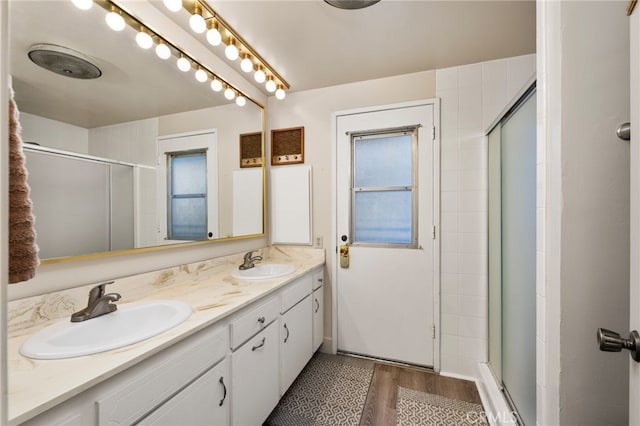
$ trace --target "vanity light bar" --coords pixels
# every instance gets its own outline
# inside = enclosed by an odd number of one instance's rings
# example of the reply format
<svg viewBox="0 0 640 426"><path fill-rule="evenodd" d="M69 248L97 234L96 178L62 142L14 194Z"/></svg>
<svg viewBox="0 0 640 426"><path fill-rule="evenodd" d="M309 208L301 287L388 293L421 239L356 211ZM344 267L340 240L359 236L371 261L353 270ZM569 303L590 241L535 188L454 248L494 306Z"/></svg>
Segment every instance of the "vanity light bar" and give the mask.
<svg viewBox="0 0 640 426"><path fill-rule="evenodd" d="M197 26L191 25L194 32L201 33L201 19L208 23L216 27L218 31L222 36L222 41L227 45L227 49L234 50L232 55L227 54L228 59L235 61L238 57L243 58L241 62L241 67L243 71L248 72L255 71L254 77L258 83L263 83L266 81L273 80L281 90L279 100L284 98L284 90L290 89L289 84L235 31L220 15L216 13L212 7L207 4L205 0L182 0L182 7L191 14L190 21L199 22ZM253 64L252 68L249 68L249 61Z"/></svg>
<svg viewBox="0 0 640 426"><path fill-rule="evenodd" d="M93 0L93 2L108 12L112 17L116 16L122 19L124 23L135 30L137 36L141 33L148 35L156 46L156 54L162 59L169 59L172 55L178 60L177 64L181 71L187 72L195 69L195 77L198 81L203 82L210 80L219 82L225 86L227 90L233 92L233 96L226 99L231 100L237 97L251 100L258 105L261 105L232 84L217 74L173 43L158 34L136 18L128 13L114 2L110 0ZM92 2L92 0L71 0L75 6L85 11L91 7L86 5ZM243 106L247 102L235 101L239 106ZM144 46L138 40L138 44L143 48L148 48ZM118 26L116 30L120 30Z"/></svg>

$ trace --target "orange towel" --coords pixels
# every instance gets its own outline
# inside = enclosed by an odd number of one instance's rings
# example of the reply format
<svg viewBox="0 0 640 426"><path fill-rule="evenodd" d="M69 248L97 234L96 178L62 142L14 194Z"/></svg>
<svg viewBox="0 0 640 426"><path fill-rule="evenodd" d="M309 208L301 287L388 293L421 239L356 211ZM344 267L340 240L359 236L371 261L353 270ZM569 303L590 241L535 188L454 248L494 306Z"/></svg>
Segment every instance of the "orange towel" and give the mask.
<svg viewBox="0 0 640 426"><path fill-rule="evenodd" d="M27 171L25 165L25 158L22 148L21 129L18 118L19 112L12 98L9 102L9 223L9 283L16 283L34 278L39 262L37 245L35 244L36 236L34 225L35 220L32 213L32 203L29 196L30 190L27 181Z"/></svg>

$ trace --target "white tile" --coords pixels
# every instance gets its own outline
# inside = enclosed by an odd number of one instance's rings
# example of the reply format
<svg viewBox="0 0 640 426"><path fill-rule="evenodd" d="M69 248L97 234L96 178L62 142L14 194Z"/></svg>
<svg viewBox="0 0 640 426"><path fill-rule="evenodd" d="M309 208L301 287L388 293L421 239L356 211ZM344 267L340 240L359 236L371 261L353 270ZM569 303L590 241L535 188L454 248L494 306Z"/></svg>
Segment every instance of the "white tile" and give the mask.
<svg viewBox="0 0 640 426"><path fill-rule="evenodd" d="M459 107L459 95L457 87L456 89L444 90L439 90L436 95L441 100L440 113L440 130L441 138L457 137L458 133Z"/></svg>
<svg viewBox="0 0 640 426"><path fill-rule="evenodd" d="M482 64L474 64L466 65L458 67L458 88L463 88L474 87L481 88L482 82Z"/></svg>
<svg viewBox="0 0 640 426"><path fill-rule="evenodd" d="M459 294L468 296L477 297L487 297L487 277L483 275L477 274L459 274L458 285L458 290Z"/></svg>
<svg viewBox="0 0 640 426"><path fill-rule="evenodd" d="M450 314L443 314L441 322L441 333L451 335L457 335L458 331L458 315Z"/></svg>
<svg viewBox="0 0 640 426"><path fill-rule="evenodd" d="M458 215L459 219L458 232L463 233L476 233L487 232L487 212L478 211L476 212L460 212Z"/></svg>
<svg viewBox="0 0 640 426"><path fill-rule="evenodd" d="M545 251L545 230L546 232L545 225L546 222L545 217L546 209L542 208L536 208L536 249L539 251Z"/></svg>
<svg viewBox="0 0 640 426"><path fill-rule="evenodd" d="M537 338L543 342L546 342L546 300L544 297L536 296L536 332Z"/></svg>
<svg viewBox="0 0 640 426"><path fill-rule="evenodd" d="M455 295L443 294L441 297L441 310L442 314L448 314L459 315L459 296Z"/></svg>
<svg viewBox="0 0 640 426"><path fill-rule="evenodd" d="M460 273L471 274L487 274L487 267L488 259L487 255L465 254L460 254L458 260L459 263L458 270Z"/></svg>
<svg viewBox="0 0 640 426"><path fill-rule="evenodd" d="M475 150L486 149L484 142L485 137L483 136L481 132L476 132L472 134L467 134L459 139L459 148L462 152L462 150Z"/></svg>
<svg viewBox="0 0 640 426"><path fill-rule="evenodd" d="M441 273L450 273L454 274L458 273L459 265L459 255L454 253L441 253Z"/></svg>
<svg viewBox="0 0 640 426"><path fill-rule="evenodd" d="M469 170L465 171L459 171L459 191L468 191L487 190L487 181L488 179L486 171L482 170Z"/></svg>
<svg viewBox="0 0 640 426"><path fill-rule="evenodd" d="M443 372L457 374L462 374L460 364L461 366L460 356L456 353L443 353L441 360L441 371Z"/></svg>
<svg viewBox="0 0 640 426"><path fill-rule="evenodd" d="M459 342L459 338L457 335L441 334L441 349L443 354L459 354L460 349Z"/></svg>
<svg viewBox="0 0 640 426"><path fill-rule="evenodd" d="M547 393L546 389L539 381L536 385L536 421L537 425L543 425L547 424L546 415L546 409L545 396Z"/></svg>
<svg viewBox="0 0 640 426"><path fill-rule="evenodd" d="M478 362L483 362L487 360L481 360L470 358L465 356L461 356L457 363L457 370L455 373L472 378L476 376L477 366Z"/></svg>
<svg viewBox="0 0 640 426"><path fill-rule="evenodd" d="M472 134L482 134L483 130L482 125L482 99L480 86L468 86L460 89L459 95L458 118L458 123L459 137L461 137Z"/></svg>
<svg viewBox="0 0 640 426"><path fill-rule="evenodd" d="M546 385L544 356L545 352L545 342L538 339L536 341L536 381L544 386Z"/></svg>
<svg viewBox="0 0 640 426"><path fill-rule="evenodd" d="M477 149L464 149L460 150L459 157L459 170L487 170L487 158L485 155L485 151L479 148Z"/></svg>
<svg viewBox="0 0 640 426"><path fill-rule="evenodd" d="M485 297L458 295L458 311L460 315L468 316L472 316L480 318L486 318L487 305L487 298Z"/></svg>
<svg viewBox="0 0 640 426"><path fill-rule="evenodd" d="M458 214L454 212L442 212L441 217L441 231L440 229L441 234L445 234L456 233L458 232Z"/></svg>
<svg viewBox="0 0 640 426"><path fill-rule="evenodd" d="M536 174L536 207L541 208L545 207L546 203L546 165L543 163L537 165Z"/></svg>
<svg viewBox="0 0 640 426"><path fill-rule="evenodd" d="M485 228L485 232L460 232L458 235L458 252L461 254L471 254L486 255L488 251L488 243L486 230Z"/></svg>
<svg viewBox="0 0 640 426"><path fill-rule="evenodd" d="M474 191L460 191L458 194L458 210L461 212L474 212L481 211L485 212L488 211L488 195L487 191L483 190L478 190Z"/></svg>
<svg viewBox="0 0 640 426"><path fill-rule="evenodd" d="M545 252L541 251L536 251L536 293L542 297L546 297L546 265Z"/></svg>
<svg viewBox="0 0 640 426"><path fill-rule="evenodd" d="M436 70L436 87L438 91L442 90L451 89L456 89L458 85L458 67L451 67L453 68L440 69Z"/></svg>
<svg viewBox="0 0 640 426"><path fill-rule="evenodd" d="M482 93L482 130L489 130L489 126L497 120L507 104L507 91L506 78L505 81L500 84L483 86Z"/></svg>
<svg viewBox="0 0 640 426"><path fill-rule="evenodd" d="M451 151L458 151L459 149L459 144L457 136L455 137L445 137L447 136L441 134L441 150L442 152Z"/></svg>
<svg viewBox="0 0 640 426"><path fill-rule="evenodd" d="M441 273L441 283L440 281L441 288L441 294L449 294L456 295L459 293L458 284L459 277L457 273Z"/></svg>
<svg viewBox="0 0 640 426"><path fill-rule="evenodd" d="M507 59L501 59L499 60L490 61L482 63L482 85L483 89L488 86L503 85L506 91L507 81Z"/></svg>
<svg viewBox="0 0 640 426"><path fill-rule="evenodd" d="M458 244L459 239L457 233L441 233L441 253L451 253L458 254L459 250L459 242Z"/></svg>
<svg viewBox="0 0 640 426"><path fill-rule="evenodd" d="M509 101L513 99L519 91L523 89L524 85L535 75L535 55L531 54L508 59L508 64L507 78L508 88L507 95Z"/></svg>
<svg viewBox="0 0 640 426"><path fill-rule="evenodd" d="M456 170L441 170L441 191L457 191L459 183L459 172Z"/></svg>
<svg viewBox="0 0 640 426"><path fill-rule="evenodd" d="M477 338L469 337L464 337L460 336L458 340L459 345L462 350L462 355L478 362L486 361L487 343L486 339Z"/></svg>
<svg viewBox="0 0 640 426"><path fill-rule="evenodd" d="M537 164L544 164L546 161L546 147L544 143L544 139L540 138L538 140L537 138L536 151L536 158ZM540 128L541 127L539 121L538 124L538 128Z"/></svg>
<svg viewBox="0 0 640 426"><path fill-rule="evenodd" d="M486 320L479 319L476 317L472 317L460 316L458 319L458 335L462 337L470 337L483 340L487 338L487 324Z"/></svg>
<svg viewBox="0 0 640 426"><path fill-rule="evenodd" d="M457 171L459 168L458 160L459 156L458 150L452 150L443 151L441 154L441 170L446 171L450 171L452 170Z"/></svg>
<svg viewBox="0 0 640 426"><path fill-rule="evenodd" d="M441 211L444 212L457 213L459 209L458 193L454 191L447 191L441 193Z"/></svg>

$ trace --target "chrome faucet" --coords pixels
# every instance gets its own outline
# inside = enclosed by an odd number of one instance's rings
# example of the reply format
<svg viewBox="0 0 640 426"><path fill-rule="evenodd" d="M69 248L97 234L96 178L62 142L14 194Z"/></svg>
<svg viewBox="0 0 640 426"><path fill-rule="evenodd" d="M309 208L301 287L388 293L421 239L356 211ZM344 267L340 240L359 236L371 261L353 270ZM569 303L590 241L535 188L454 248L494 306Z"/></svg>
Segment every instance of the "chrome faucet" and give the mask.
<svg viewBox="0 0 640 426"><path fill-rule="evenodd" d="M243 263L239 266L239 269L242 270L250 269L254 267L254 262L263 260L261 256L258 256L252 257L252 253L255 251L249 251L244 255L244 259Z"/></svg>
<svg viewBox="0 0 640 426"><path fill-rule="evenodd" d="M113 312L117 310L117 305L111 303L118 301L121 297L121 295L117 293L113 293L105 294L105 286L111 284L115 281L110 281L98 285L90 290L87 307L71 315L71 322L79 322L87 320L106 314Z"/></svg>

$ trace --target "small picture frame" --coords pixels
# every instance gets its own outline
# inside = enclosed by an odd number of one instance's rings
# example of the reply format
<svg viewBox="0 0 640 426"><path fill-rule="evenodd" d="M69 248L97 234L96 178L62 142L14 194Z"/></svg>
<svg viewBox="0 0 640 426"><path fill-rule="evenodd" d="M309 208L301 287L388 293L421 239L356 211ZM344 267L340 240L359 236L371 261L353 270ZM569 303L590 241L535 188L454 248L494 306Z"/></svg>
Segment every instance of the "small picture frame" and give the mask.
<svg viewBox="0 0 640 426"><path fill-rule="evenodd" d="M304 126L290 128L276 129L271 130L271 165L283 165L304 163Z"/></svg>
<svg viewBox="0 0 640 426"><path fill-rule="evenodd" d="M239 138L240 156L240 168L259 167L263 166L262 153L262 132L254 132L248 133L240 134Z"/></svg>

